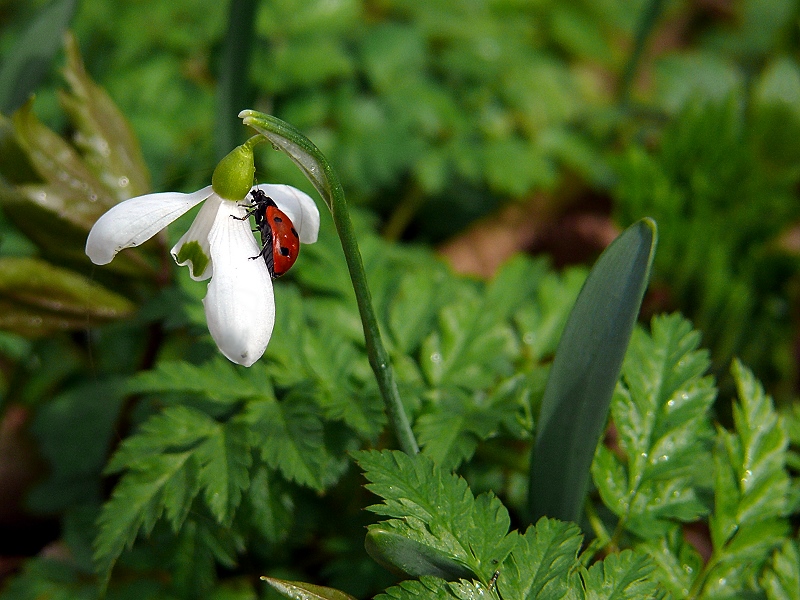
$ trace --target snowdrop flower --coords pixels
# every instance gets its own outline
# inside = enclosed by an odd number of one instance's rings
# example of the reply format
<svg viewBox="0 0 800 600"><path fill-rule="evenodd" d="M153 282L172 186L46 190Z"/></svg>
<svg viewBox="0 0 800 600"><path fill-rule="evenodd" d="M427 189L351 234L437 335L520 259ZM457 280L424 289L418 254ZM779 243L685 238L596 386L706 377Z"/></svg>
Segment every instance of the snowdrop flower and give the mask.
<svg viewBox="0 0 800 600"><path fill-rule="evenodd" d="M189 229L172 249L171 254L179 265L189 265L191 278L199 281L210 279L203 303L210 333L223 354L233 362L249 367L263 355L272 333L275 317L275 307L271 276L264 259L254 259L261 251L246 217L254 170L252 147L260 138L252 139L233 151L219 163L212 178L212 185L188 194L170 192L149 194L129 199L113 207L94 224L87 238L86 253L95 265L108 264L120 250L142 244L199 203L204 203ZM306 194L288 185L263 184L256 187L270 197L292 222L302 243L316 242L319 226L319 212L313 200Z"/></svg>

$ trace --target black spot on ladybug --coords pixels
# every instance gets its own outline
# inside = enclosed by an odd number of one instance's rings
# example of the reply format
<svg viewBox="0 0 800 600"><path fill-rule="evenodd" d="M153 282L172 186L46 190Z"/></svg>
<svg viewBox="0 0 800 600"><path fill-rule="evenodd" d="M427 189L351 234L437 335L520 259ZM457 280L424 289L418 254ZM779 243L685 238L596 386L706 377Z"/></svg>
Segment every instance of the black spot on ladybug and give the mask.
<svg viewBox="0 0 800 600"><path fill-rule="evenodd" d="M285 256L289 256L290 254L290 249L286 247L282 246L281 245L280 250L281 255Z"/></svg>
<svg viewBox="0 0 800 600"><path fill-rule="evenodd" d="M278 223L282 223L283 221L282 217L276 216L273 218L273 222Z"/></svg>
<svg viewBox="0 0 800 600"><path fill-rule="evenodd" d="M297 238L299 239L299 235L295 228L293 226L291 229L292 234Z"/></svg>

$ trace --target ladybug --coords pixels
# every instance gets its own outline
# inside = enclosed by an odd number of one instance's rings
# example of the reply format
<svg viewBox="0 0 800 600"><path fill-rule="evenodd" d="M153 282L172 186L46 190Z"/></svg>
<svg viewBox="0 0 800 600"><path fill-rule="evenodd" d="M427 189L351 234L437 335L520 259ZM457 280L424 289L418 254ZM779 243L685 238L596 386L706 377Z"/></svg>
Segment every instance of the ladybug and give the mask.
<svg viewBox="0 0 800 600"><path fill-rule="evenodd" d="M299 235L289 217L279 209L275 202L262 191L256 188L251 191L253 202L247 216L254 215L257 228L261 236L262 246L260 253L250 259L256 259L263 256L271 277L276 278L286 273L293 265L298 257L300 246Z"/></svg>

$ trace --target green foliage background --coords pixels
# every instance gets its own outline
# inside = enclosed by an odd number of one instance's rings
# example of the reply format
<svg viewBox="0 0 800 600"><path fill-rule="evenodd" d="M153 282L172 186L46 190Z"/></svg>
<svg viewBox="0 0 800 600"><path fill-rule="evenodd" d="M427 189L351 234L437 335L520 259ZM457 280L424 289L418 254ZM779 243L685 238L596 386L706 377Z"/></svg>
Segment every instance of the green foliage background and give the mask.
<svg viewBox="0 0 800 600"><path fill-rule="evenodd" d="M228 5L200 0L146 2L79 2L71 23L87 73L69 56L65 87L60 53L42 73L34 103L10 107L0 122L0 392L4 414L25 410L26 468L37 475L25 489L24 515L55 525L48 554L21 561L0 592L3 598L97 598L105 581L109 598L271 598L259 575L324 584L360 596L470 598L489 592L504 598L619 597L796 597L800 572L796 527L800 433L796 394L797 219L800 172L800 6L791 0L745 0L730 4L677 1L529 1L279 0L255 2L252 35L238 40L251 50L251 61L234 70L222 60L229 23ZM100 213L123 198L153 190L191 190L207 185L230 114L219 114L222 76L232 77L243 105L277 115L306 133L333 163L354 206L361 249L382 331L423 453L417 460L384 449L394 447L366 356L352 289L330 217L325 213L319 243L304 248L298 265L276 287L278 323L264 360L249 370L234 367L216 353L201 309L204 287L165 262L163 249L181 235L181 221L163 239L94 269L82 253L86 232ZM610 438L597 449L592 471L595 488L583 522L576 525L544 519L526 528L527 458L551 358L586 271L580 266L557 272L546 257L514 257L488 282L455 274L430 248L507 204L542 201L556 218L587 206L622 228L646 215L658 221L660 240L646 313L679 311L635 332L612 404ZM424 576L401 583L363 551L371 542L412 544L454 580ZM0 70L46 2L0 2ZM285 157L265 150L258 155L260 179L311 188ZM707 530L705 545L687 542L686 526ZM110 155L97 151L92 135L120 143ZM66 193L60 169L79 185ZM779 401L776 407L749 368ZM43 190L56 205L34 201ZM119 187L119 174L138 174Z"/></svg>

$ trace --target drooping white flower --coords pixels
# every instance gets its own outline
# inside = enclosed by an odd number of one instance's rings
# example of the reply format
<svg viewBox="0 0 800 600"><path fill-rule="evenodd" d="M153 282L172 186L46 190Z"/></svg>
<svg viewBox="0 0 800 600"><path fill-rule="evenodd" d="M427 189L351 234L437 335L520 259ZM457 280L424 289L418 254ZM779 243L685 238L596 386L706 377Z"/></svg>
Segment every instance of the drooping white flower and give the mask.
<svg viewBox="0 0 800 600"><path fill-rule="evenodd" d="M117 205L101 216L92 228L87 239L86 253L96 265L108 264L121 249L140 245L199 203L205 202L188 230L170 252L179 265L188 265L192 278L198 281L210 279L206 296L203 301L210 333L221 351L231 361L248 367L263 355L272 333L275 317L275 305L271 278L265 260L251 258L258 255L261 249L254 236L247 215L247 196L239 185L239 198L225 199L214 189L219 187L230 190L231 186L217 185L218 176L215 171L214 185L189 194L169 192L149 194L129 199ZM319 213L315 203L308 195L288 185L263 184L256 187L270 197L292 222L299 235L301 243L316 242L319 226Z"/></svg>

